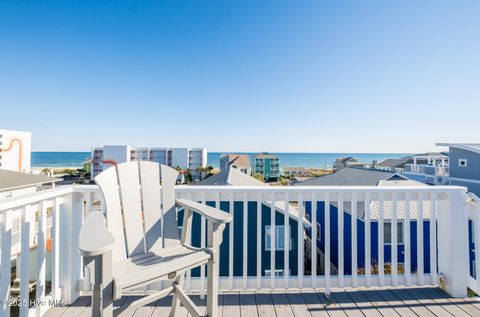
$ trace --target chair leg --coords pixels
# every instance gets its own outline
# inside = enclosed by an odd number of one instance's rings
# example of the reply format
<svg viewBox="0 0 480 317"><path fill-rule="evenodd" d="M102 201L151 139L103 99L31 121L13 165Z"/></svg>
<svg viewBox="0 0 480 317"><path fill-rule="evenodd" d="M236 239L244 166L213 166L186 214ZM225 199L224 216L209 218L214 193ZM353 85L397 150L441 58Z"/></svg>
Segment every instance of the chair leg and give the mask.
<svg viewBox="0 0 480 317"><path fill-rule="evenodd" d="M180 308L180 304L181 304L180 300L179 300L177 295L173 292L171 309L170 312L169 317L174 317L176 313ZM176 283L179 287L183 288L184 286L185 274L184 272L177 276L174 283Z"/></svg>
<svg viewBox="0 0 480 317"><path fill-rule="evenodd" d="M92 308L91 317L113 317L113 280L111 267L112 255L110 251L100 256L94 257L94 283L92 295Z"/></svg>
<svg viewBox="0 0 480 317"><path fill-rule="evenodd" d="M217 317L218 313L218 296L219 280L218 261L215 261L213 257L208 261L208 269L207 302L207 315L210 317Z"/></svg>

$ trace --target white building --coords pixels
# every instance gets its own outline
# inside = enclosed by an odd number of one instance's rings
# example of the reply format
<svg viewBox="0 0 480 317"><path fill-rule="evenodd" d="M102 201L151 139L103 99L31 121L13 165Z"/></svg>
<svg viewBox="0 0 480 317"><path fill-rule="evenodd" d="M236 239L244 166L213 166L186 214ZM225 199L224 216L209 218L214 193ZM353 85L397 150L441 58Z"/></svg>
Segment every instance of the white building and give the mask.
<svg viewBox="0 0 480 317"><path fill-rule="evenodd" d="M0 130L0 168L20 172L29 172L31 165L31 132L7 130Z"/></svg>
<svg viewBox="0 0 480 317"><path fill-rule="evenodd" d="M207 159L207 148L137 148L127 145L121 145L117 146L111 145L106 145L102 147L97 147L92 149L92 179L104 169L116 164L130 161L141 160L157 162L163 164L174 167L180 167L183 169L190 169L193 180L200 179L201 173L196 169L206 167Z"/></svg>

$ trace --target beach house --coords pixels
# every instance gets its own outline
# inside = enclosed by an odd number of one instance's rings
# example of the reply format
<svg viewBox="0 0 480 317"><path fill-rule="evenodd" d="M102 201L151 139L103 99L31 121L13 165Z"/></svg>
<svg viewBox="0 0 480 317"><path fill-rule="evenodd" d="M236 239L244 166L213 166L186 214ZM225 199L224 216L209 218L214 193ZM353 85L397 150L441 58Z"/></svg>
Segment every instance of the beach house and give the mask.
<svg viewBox="0 0 480 317"><path fill-rule="evenodd" d="M312 213L316 211L316 242L318 250L318 263L322 263L325 250L325 233L327 225L325 221L325 211L329 210L330 216L329 231L331 232L330 247L332 251L331 258L331 264L334 270L338 269L339 261L338 247L340 229L343 225L344 251L343 255L345 272L352 273L352 261L356 261L359 273L365 271L365 234L366 226L370 226L370 233L372 238L370 242L371 258L371 265L372 269L378 269L379 263L384 263L387 268L395 257L400 269L404 265L405 243L409 244L412 251L411 268L414 272L417 268L417 234L422 234L425 244L421 261L425 267L425 272L429 272L430 263L429 258L430 203L427 201L417 205L417 201L396 201L395 197L385 197L383 207L379 208L380 204L377 200L367 204L363 202L348 202L340 204L335 201L331 202L327 209L324 201L318 201L314 207L310 201L305 202L305 208L308 219L312 220ZM299 186L400 186L423 187L428 186L416 181L410 180L403 176L393 172L347 167L335 173L320 177L297 184ZM405 229L410 231L410 241L405 241L404 236ZM356 241L357 257L352 252L352 241ZM397 250L392 250L392 242L396 239ZM369 211L369 219L365 219L367 207ZM355 234L352 229L354 221L356 226ZM421 228L416 229L420 220L422 224ZM311 237L311 232L307 231Z"/></svg>
<svg viewBox="0 0 480 317"><path fill-rule="evenodd" d="M257 155L254 160L254 173L262 176L264 180L269 181L273 180L278 181L280 176L280 172L279 157L275 155L265 152Z"/></svg>
<svg viewBox="0 0 480 317"><path fill-rule="evenodd" d="M206 201L208 205L214 206L218 202L220 209L233 213L234 219L233 233L228 226L224 233L224 242L221 246L220 271L220 276L228 276L229 268L228 248L233 247L233 276L242 276L243 254L242 247L243 235L247 235L250 247L247 256L247 262L248 272L253 274L256 270L257 255L260 254L262 276L271 276L271 249L273 244L276 255L275 259L276 263L274 271L274 276L283 276L285 271L283 256L283 252L288 248L290 254L289 275L296 274L298 261L294 258L298 251L298 209L289 203L287 207L283 201L266 200L261 205L261 211L258 215L258 203L254 201L237 201L229 202L227 197L219 197L218 201ZM245 174L236 168L230 168L207 178L196 184L196 186L233 186L237 187L258 186L270 187L269 185ZM193 217L192 245L200 246L202 241L200 231L202 225L199 216ZM274 236L276 241L272 244L271 237L271 228L274 209ZM257 221L261 224L260 242L256 239ZM288 207L289 218L287 231L285 229L285 212ZM183 212L179 211L178 221L180 227L183 220ZM309 227L310 223L303 217L303 223L305 227ZM288 242L285 244L285 231L289 234ZM191 273L198 277L199 271L195 270ZM245 213L247 214L245 224L244 220Z"/></svg>
<svg viewBox="0 0 480 317"><path fill-rule="evenodd" d="M242 172L248 175L251 175L252 168L251 167L250 158L248 154L222 154L219 161L220 171L228 170L229 167L232 167L238 169Z"/></svg>

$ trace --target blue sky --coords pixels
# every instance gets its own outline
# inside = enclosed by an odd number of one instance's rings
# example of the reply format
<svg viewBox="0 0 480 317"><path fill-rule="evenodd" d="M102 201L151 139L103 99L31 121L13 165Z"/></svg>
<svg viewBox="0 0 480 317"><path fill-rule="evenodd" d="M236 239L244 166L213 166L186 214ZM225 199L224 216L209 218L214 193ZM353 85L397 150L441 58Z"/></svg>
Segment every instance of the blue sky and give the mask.
<svg viewBox="0 0 480 317"><path fill-rule="evenodd" d="M106 144L129 144L141 146L203 146L213 151L358 152L418 152L434 149L434 142L480 142L480 1L195 1L1 1L0 7L0 128L33 131L33 150L89 150L91 146Z"/></svg>

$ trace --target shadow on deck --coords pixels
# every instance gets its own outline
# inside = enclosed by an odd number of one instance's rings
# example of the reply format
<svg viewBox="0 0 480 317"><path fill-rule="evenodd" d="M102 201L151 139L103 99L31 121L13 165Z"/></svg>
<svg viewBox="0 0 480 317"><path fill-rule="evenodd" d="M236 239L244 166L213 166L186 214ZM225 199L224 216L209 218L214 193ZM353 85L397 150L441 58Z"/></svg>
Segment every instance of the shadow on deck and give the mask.
<svg viewBox="0 0 480 317"><path fill-rule="evenodd" d="M452 298L438 288L432 287L398 287L394 288L380 288L333 289L329 298L320 290L257 291L245 292L230 291L221 293L219 300L219 317L234 317L239 316L246 317L263 316L268 317L293 316L298 317L309 316L313 317L322 316L404 316L480 316L480 301L476 298ZM90 297L82 296L73 304L67 307L54 307L47 312L46 317L90 317ZM126 317L133 316L149 317L158 316L168 316L170 308L171 295L141 308L124 310L121 315ZM114 303L116 307L122 307L140 296L126 296ZM205 300L200 299L199 295L191 296L195 302L205 308ZM187 311L183 308L178 312L177 317L188 317Z"/></svg>

